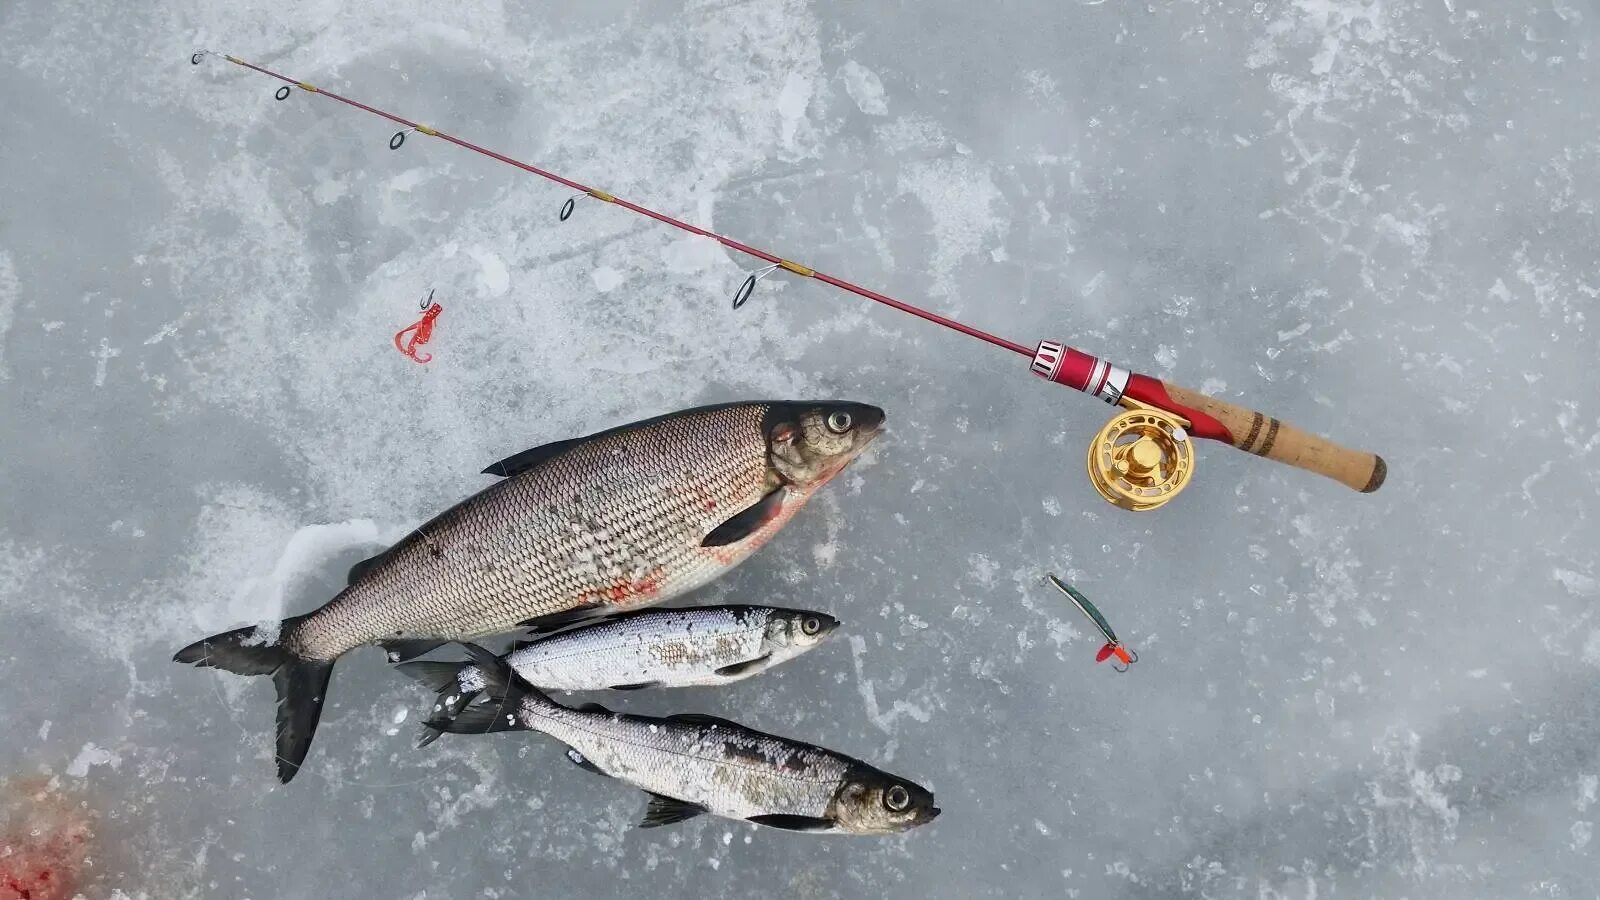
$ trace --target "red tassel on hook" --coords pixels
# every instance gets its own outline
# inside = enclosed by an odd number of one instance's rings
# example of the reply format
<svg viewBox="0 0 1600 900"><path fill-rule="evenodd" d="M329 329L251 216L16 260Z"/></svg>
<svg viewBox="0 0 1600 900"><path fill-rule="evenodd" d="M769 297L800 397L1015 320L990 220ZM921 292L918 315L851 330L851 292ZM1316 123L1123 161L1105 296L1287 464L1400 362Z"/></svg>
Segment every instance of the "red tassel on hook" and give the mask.
<svg viewBox="0 0 1600 900"><path fill-rule="evenodd" d="M442 306L434 302L423 314L420 320L397 333L394 339L395 346L403 354L420 364L425 364L432 360L432 354L418 354L417 347L427 343L431 338L435 320L442 311Z"/></svg>

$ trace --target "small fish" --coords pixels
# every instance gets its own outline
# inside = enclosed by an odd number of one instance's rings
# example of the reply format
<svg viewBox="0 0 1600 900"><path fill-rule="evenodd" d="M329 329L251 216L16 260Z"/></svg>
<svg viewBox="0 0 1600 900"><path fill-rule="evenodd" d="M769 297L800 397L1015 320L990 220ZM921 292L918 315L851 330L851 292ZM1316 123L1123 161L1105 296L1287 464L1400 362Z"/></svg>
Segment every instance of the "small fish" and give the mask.
<svg viewBox="0 0 1600 900"><path fill-rule="evenodd" d="M717 717L685 714L661 718L615 713L593 704L574 709L557 703L516 677L506 662L480 647L467 645L468 652L485 677L489 702L470 707L453 719L433 719L429 723L449 733L480 733L511 730L536 730L568 745L567 757L580 767L640 787L651 796L640 826L647 828L675 823L706 813L792 831L820 833L885 834L901 832L932 821L940 812L931 793L918 785L841 754L808 744L759 732Z"/></svg>
<svg viewBox="0 0 1600 900"><path fill-rule="evenodd" d="M833 616L813 611L753 606L716 606L631 612L517 645L503 659L522 679L544 690L584 691L722 685L748 678L818 646L840 624ZM400 663L398 670L441 693L433 712L440 718L453 718L487 686L482 670L470 662L417 661ZM421 743L430 743L441 732L429 728Z"/></svg>
<svg viewBox="0 0 1600 900"><path fill-rule="evenodd" d="M568 624L611 611L653 605L695 589L727 572L761 547L878 435L885 413L869 404L830 402L742 402L688 410L517 453L484 470L504 479L445 511L388 550L351 568L349 585L322 608L272 626L238 628L197 642L177 652L174 660L249 675L272 675L278 695L277 760L280 781L291 781L308 753L336 660L351 649L377 644L404 660L446 643L510 631L522 626Z"/></svg>

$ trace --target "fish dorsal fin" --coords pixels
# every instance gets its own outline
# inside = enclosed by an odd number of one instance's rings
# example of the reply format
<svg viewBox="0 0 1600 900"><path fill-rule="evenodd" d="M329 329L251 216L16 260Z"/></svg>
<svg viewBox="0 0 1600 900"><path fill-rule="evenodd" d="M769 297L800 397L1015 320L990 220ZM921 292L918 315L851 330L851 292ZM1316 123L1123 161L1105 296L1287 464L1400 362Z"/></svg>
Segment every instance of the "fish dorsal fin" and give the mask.
<svg viewBox="0 0 1600 900"><path fill-rule="evenodd" d="M520 623L518 627L526 628L541 636L561 630L576 624L595 624L602 619L607 617L598 615L597 611L604 606L599 603L591 603L558 612L526 620Z"/></svg>
<svg viewBox="0 0 1600 900"><path fill-rule="evenodd" d="M584 770L601 775L607 775L600 768L578 751L568 748L565 754L570 761Z"/></svg>
<svg viewBox="0 0 1600 900"><path fill-rule="evenodd" d="M704 538L701 545L705 547L723 546L735 543L753 534L771 521L781 512L785 489L781 486L771 491L756 503L720 524Z"/></svg>
<svg viewBox="0 0 1600 900"><path fill-rule="evenodd" d="M650 801L638 828L652 828L672 824L694 818L708 811L700 805L654 793L649 793Z"/></svg>
<svg viewBox="0 0 1600 900"><path fill-rule="evenodd" d="M772 656L770 652L755 658L721 667L715 670L716 674L725 677L736 677L754 673L759 671L766 666Z"/></svg>
<svg viewBox="0 0 1600 900"><path fill-rule="evenodd" d="M715 726L737 730L742 730L743 726L726 719L706 714L690 713L680 713L667 716L667 720L677 723L695 725Z"/></svg>
<svg viewBox="0 0 1600 900"><path fill-rule="evenodd" d="M836 827L832 820L825 818L783 814L769 814L750 817L748 821L770 827L800 832L820 832L831 831Z"/></svg>
<svg viewBox="0 0 1600 900"><path fill-rule="evenodd" d="M385 550L373 556L355 563L350 569L347 576L347 586L352 585L366 576L374 569L383 562L389 551Z"/></svg>
<svg viewBox="0 0 1600 900"><path fill-rule="evenodd" d="M533 469L547 461L566 452L591 439L587 436L559 441L525 450L496 462L482 470L483 474L508 478Z"/></svg>

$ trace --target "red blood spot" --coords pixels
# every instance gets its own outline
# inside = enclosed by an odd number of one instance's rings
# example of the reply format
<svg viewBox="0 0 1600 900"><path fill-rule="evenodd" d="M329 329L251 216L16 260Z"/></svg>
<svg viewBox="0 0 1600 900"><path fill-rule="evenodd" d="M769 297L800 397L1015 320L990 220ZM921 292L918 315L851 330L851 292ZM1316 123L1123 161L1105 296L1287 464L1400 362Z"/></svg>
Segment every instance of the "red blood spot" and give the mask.
<svg viewBox="0 0 1600 900"><path fill-rule="evenodd" d="M601 591L592 597L610 605L625 606L644 602L660 593L661 583L661 572L658 570L637 581L612 586Z"/></svg>
<svg viewBox="0 0 1600 900"><path fill-rule="evenodd" d="M89 815L58 791L38 780L0 784L0 900L68 900L78 894L77 885L87 864L92 836Z"/></svg>

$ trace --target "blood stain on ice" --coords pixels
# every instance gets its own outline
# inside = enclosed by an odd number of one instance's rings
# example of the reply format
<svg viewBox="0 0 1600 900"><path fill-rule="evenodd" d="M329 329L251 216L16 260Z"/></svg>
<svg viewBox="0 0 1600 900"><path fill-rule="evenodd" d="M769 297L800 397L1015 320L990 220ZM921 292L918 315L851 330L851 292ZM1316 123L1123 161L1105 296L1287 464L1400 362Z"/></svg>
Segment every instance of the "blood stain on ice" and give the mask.
<svg viewBox="0 0 1600 900"><path fill-rule="evenodd" d="M79 894L78 885L88 865L93 835L90 814L82 803L42 778L0 781L0 900L67 900Z"/></svg>

